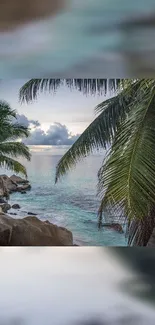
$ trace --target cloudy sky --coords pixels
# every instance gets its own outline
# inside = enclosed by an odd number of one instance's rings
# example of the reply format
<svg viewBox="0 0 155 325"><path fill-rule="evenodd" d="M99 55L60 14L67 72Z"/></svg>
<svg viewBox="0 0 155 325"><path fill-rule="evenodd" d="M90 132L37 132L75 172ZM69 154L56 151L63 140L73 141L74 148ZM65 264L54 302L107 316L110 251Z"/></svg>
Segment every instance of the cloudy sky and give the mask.
<svg viewBox="0 0 155 325"><path fill-rule="evenodd" d="M18 100L19 90L22 85L28 80L26 79L5 80L7 79L1 81L0 92L0 99L6 100L10 104L12 108L17 110L18 114L18 121L32 128L32 136L27 140L26 144L45 145L43 144L52 145L60 144L67 145L71 145L91 122L95 118L94 109L97 104L106 99L106 96L85 96L81 93L75 90L71 91L65 86L60 88L55 95L47 93L39 95L38 99L35 103L27 105L25 104L20 104Z"/></svg>

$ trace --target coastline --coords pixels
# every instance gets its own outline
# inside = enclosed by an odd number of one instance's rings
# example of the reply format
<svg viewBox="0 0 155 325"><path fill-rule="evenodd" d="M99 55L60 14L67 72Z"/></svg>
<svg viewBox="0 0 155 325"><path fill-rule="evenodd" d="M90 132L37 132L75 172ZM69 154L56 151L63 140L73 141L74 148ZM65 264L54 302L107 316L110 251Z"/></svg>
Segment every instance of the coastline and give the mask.
<svg viewBox="0 0 155 325"><path fill-rule="evenodd" d="M30 211L24 211L24 216L22 217L20 213L21 206L17 202L17 201L11 204L10 196L13 192L17 192L24 196L31 189L31 185L29 181L18 176L14 175L10 176L10 177L3 173L0 177L0 246L75 246L79 246L76 242L74 243L73 235L71 231L64 227L55 224L50 222L48 219L48 216L46 220L41 220L37 214Z"/></svg>
<svg viewBox="0 0 155 325"><path fill-rule="evenodd" d="M49 227L53 226L53 228L58 229L65 229L68 233L72 234L72 245L79 246L97 246L97 241L92 244L93 240L93 232L92 235L92 243L89 238L85 239L87 235L85 237L83 233L81 237L76 230L68 226L68 222L63 222L61 215L53 216L49 215L48 211L46 212L46 208L42 211L37 208L34 203L31 192L31 185L29 181L15 175L10 176L4 175L0 175L0 199L5 198L6 192L8 196L8 200L4 203L10 206L5 210L2 211L10 218L14 219L14 223L19 223L22 219L24 223L28 217L31 222L31 226L35 220L39 222L40 220L40 227L49 224ZM114 233L118 233L123 234L124 231L122 225L111 220L111 222L102 224L103 226L109 233L110 238L111 236L111 241L109 241L108 245L102 245L105 246L111 246L112 243L113 245ZM87 219L89 220L84 220L84 224L88 224L89 229L97 226L95 220ZM18 206L14 209L12 209L13 204ZM31 221L29 217L33 217ZM3 180L3 188L2 185L2 178Z"/></svg>

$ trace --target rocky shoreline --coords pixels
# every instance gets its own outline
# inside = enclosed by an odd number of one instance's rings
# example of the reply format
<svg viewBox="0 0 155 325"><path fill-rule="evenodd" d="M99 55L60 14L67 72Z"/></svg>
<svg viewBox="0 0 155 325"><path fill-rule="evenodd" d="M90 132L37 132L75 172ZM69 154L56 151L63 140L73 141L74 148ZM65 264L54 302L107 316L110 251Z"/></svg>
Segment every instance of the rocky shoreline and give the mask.
<svg viewBox="0 0 155 325"><path fill-rule="evenodd" d="M49 222L48 220L44 221L40 220L35 213L29 211L24 213L26 214L22 217L17 214L21 207L16 203L11 206L8 202L11 193L18 192L24 194L31 190L31 185L28 180L26 180L18 176L14 175L10 177L6 175L0 175L0 246L7 246L5 245L14 246L77 246L86 245L86 243L81 243L80 240L73 241L73 235L71 231L64 227L57 226L57 225ZM117 232L123 234L124 232L123 226L118 222L108 222L110 223L105 223L101 226L108 228ZM97 221L85 220L84 223L94 223L94 226L97 227Z"/></svg>
<svg viewBox="0 0 155 325"><path fill-rule="evenodd" d="M17 203L11 206L8 202L11 193L15 192L19 192L22 194L26 194L27 191L31 190L30 182L15 175L9 177L6 175L1 175L0 178L0 246L78 246L73 243L73 237L72 232L65 228L56 225L51 223L47 220L43 221L37 218L36 214L31 212L27 212L27 216L23 218L19 218L10 216L11 215L17 215L17 213L9 212L10 209L20 209L20 207Z"/></svg>

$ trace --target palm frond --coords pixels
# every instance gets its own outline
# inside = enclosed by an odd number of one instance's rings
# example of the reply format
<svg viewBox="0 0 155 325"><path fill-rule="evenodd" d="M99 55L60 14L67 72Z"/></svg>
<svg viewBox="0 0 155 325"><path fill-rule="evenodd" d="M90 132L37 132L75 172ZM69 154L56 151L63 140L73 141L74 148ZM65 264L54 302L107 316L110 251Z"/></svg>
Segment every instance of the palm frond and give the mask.
<svg viewBox="0 0 155 325"><path fill-rule="evenodd" d="M15 140L21 138L27 138L30 134L30 130L26 127L18 123L13 123L15 124L8 122L4 122L3 120L3 123L0 122L0 132L1 130L0 136L0 140L1 142L6 141Z"/></svg>
<svg viewBox="0 0 155 325"><path fill-rule="evenodd" d="M134 101L135 103L137 92L139 96L139 90L142 92L143 85L147 82L146 81L145 79L125 79L121 81L120 85L121 85L120 90L118 87L118 92L119 96L116 96L116 94L114 94L115 99L116 97L116 102L113 103L116 105L117 105L117 110L120 110L120 107L129 105L133 99L134 97ZM96 114L100 113L106 109L109 104L110 106L111 101L111 97L110 99L102 102L96 106L95 111ZM139 100L139 97L138 98Z"/></svg>
<svg viewBox="0 0 155 325"><path fill-rule="evenodd" d="M2 155L0 155L0 167L3 168L10 170L11 170L16 173L20 173L27 177L27 174L26 169L22 164L15 160L9 157Z"/></svg>
<svg viewBox="0 0 155 325"><path fill-rule="evenodd" d="M116 96L107 100L102 103L102 111L98 117L94 120L82 134L72 146L62 158L57 165L55 182L57 182L59 178L63 175L82 158L86 156L92 152L95 148L99 149L102 148L106 149L112 141L121 122L124 120L130 109L130 104L133 99L133 94L135 97L136 91L140 88L140 83L138 80L130 90L130 92L125 90Z"/></svg>
<svg viewBox="0 0 155 325"><path fill-rule="evenodd" d="M38 94L46 91L55 93L57 89L63 85L65 85L71 89L76 89L86 95L89 94L93 95L94 94L98 93L99 94L106 94L108 90L109 91L114 91L120 87L122 79L31 79L21 87L19 94L19 99L21 103L27 102L26 103L32 102L32 101L37 99Z"/></svg>
<svg viewBox="0 0 155 325"><path fill-rule="evenodd" d="M12 157L16 157L16 158L20 156L26 158L28 160L32 159L31 158L31 155L28 147L24 144L20 142L6 142L4 143L0 143L0 154L3 155L11 155Z"/></svg>
<svg viewBox="0 0 155 325"><path fill-rule="evenodd" d="M13 118L16 118L16 110L12 110L12 109L9 104L5 101L0 100L0 121L4 121L8 120L7 121Z"/></svg>
<svg viewBox="0 0 155 325"><path fill-rule="evenodd" d="M129 223L130 234L129 243L140 242L138 229L139 229L141 223L141 230L145 220L155 205L155 186L154 182L155 174L155 123L155 81L150 79L147 83L143 83L142 91L139 92L139 101L137 93L136 100L131 103L130 111L124 122L121 123L117 133L110 152L99 173L98 194L102 198L101 207L99 213L99 219L101 223L102 212L106 208L119 205L120 209L128 219Z"/></svg>

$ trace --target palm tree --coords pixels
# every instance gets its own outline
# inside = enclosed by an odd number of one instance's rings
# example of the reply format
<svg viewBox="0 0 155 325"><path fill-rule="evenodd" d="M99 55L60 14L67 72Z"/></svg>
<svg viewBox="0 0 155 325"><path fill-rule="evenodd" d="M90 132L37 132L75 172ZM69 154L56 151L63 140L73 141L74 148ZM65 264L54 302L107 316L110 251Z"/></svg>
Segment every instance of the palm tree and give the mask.
<svg viewBox="0 0 155 325"><path fill-rule="evenodd" d="M108 90L109 91L115 91L123 85L123 79L31 79L21 87L19 95L19 100L20 98L21 103L27 102L28 103L36 99L37 99L38 93L49 91L55 93L58 89L59 88L64 85L68 87L70 90L75 89L76 89L86 95L89 94L93 95L94 94L98 93L99 94L106 94Z"/></svg>
<svg viewBox="0 0 155 325"><path fill-rule="evenodd" d="M101 226L103 213L106 209L111 215L111 211L117 213L119 208L122 217L127 223L128 245L146 246L151 238L155 224L155 118L155 79L135 79L129 80L115 79L105 80L107 79L95 80L95 79L75 81L75 79L71 82L67 81L63 81L71 87L75 87L86 93L94 93L95 91L106 92L110 83L110 89L117 91L115 96L99 104L96 109L97 117L88 127L68 151L60 160L57 166L56 175L56 181L78 162L82 158L89 154L96 148L103 148L107 149L107 154L99 171L98 176L98 192L101 202L98 213L99 217L99 227ZM56 90L62 82L50 79L39 80L35 79L28 82L20 91L20 100L28 102L36 98L39 90ZM92 91L91 85L95 85ZM81 86L77 86L78 82Z"/></svg>
<svg viewBox="0 0 155 325"><path fill-rule="evenodd" d="M27 175L26 168L20 163L15 159L21 156L27 159L28 160L30 160L31 156L29 150L30 149L21 142L17 141L21 138L29 136L29 132L28 128L18 123L16 119L16 111L11 109L11 108L7 102L1 101L0 102L0 167L8 169L13 171L16 173L20 173L27 177Z"/></svg>

